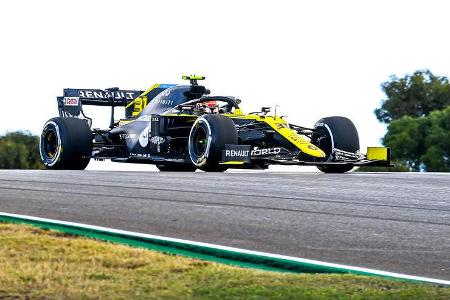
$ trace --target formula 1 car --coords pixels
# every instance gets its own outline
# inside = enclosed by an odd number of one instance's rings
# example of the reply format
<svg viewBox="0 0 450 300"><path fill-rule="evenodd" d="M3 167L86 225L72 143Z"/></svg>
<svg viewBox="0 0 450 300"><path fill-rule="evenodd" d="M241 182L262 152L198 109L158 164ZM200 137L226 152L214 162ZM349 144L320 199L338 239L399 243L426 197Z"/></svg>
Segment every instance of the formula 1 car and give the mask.
<svg viewBox="0 0 450 300"><path fill-rule="evenodd" d="M369 147L366 155L360 152L358 133L353 123L347 118L338 116L321 118L312 129L288 123L275 113L270 115L270 107L263 107L260 111L244 114L239 106L241 101L237 98L226 96L211 96L210 91L197 83L205 77L195 76L182 76L190 81L190 85L156 84L146 91L126 90L111 88L105 90L91 89L64 89L63 97L57 97L58 108L60 117L50 119L44 126L40 139L40 157L48 169L85 169L91 158L98 160L109 159L114 162L155 164L160 171L194 171L198 169L211 172L220 172L230 168L267 169L271 164L288 165L312 165L327 173L341 173L349 171L355 166L390 166L390 149L382 147ZM92 120L83 113L83 105L111 106L111 119L109 129L92 129ZM115 107L125 107L125 118L115 121L114 115Z"/></svg>

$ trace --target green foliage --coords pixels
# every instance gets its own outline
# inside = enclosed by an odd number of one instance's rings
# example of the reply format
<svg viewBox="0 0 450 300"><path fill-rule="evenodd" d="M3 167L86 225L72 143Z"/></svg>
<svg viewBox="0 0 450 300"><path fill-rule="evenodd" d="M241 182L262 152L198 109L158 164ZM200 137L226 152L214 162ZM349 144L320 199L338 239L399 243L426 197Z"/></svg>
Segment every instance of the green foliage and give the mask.
<svg viewBox="0 0 450 300"><path fill-rule="evenodd" d="M425 171L446 172L450 171L450 106L443 110L431 112L428 116L416 118L405 116L400 119L393 121L389 124L387 133L383 139L383 144L392 148L392 156L393 160L403 161L410 168L415 171Z"/></svg>
<svg viewBox="0 0 450 300"><path fill-rule="evenodd" d="M430 70L421 70L401 78L392 75L388 81L384 82L381 86L387 97L374 112L380 122L388 123L387 133L383 139L383 144L392 148L392 159L396 165L395 169L384 168L378 171L403 171L407 170L418 171L433 171L446 172L450 171L449 161L450 143L450 83L446 77L434 75ZM358 171L365 171L364 167Z"/></svg>
<svg viewBox="0 0 450 300"><path fill-rule="evenodd" d="M21 132L10 132L3 136L0 136L0 169L42 169L43 165L40 160L39 153L39 138L28 132Z"/></svg>
<svg viewBox="0 0 450 300"><path fill-rule="evenodd" d="M374 111L377 118L380 122L389 123L394 120L400 119L404 116L418 117L425 116L435 110L441 110L450 105L450 85L448 79L445 77L433 75L429 70L421 70L401 78L395 76L391 76L388 81L384 82L381 86L387 98L382 101L381 106Z"/></svg>

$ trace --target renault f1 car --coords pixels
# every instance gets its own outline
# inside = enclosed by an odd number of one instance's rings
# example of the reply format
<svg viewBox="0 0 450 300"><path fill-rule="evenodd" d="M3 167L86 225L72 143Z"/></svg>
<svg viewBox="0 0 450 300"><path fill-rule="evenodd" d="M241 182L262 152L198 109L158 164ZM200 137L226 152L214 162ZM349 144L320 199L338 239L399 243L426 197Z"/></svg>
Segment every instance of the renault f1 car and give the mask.
<svg viewBox="0 0 450 300"><path fill-rule="evenodd" d="M283 117L275 114L271 115L269 106L245 115L239 106L241 101L237 98L226 96L211 96L209 90L197 82L205 77L195 76L182 76L191 83L185 85L157 84L145 91L112 89L103 90L93 89L64 89L63 96L57 98L59 117L50 119L44 126L40 139L40 157L48 169L85 169L91 159L102 160L109 159L114 162L155 164L160 171L194 171L198 169L211 172L220 172L230 168L267 169L271 164L288 165L312 165L326 173L341 173L349 171L355 166L390 166L390 149L382 147L368 147L366 155L360 152L358 133L354 125L348 118L337 116L321 118L312 129L288 123ZM92 119L86 116L83 110L84 105L107 106L111 108L111 119L109 128L105 129L92 128ZM115 107L125 107L125 118L115 121Z"/></svg>

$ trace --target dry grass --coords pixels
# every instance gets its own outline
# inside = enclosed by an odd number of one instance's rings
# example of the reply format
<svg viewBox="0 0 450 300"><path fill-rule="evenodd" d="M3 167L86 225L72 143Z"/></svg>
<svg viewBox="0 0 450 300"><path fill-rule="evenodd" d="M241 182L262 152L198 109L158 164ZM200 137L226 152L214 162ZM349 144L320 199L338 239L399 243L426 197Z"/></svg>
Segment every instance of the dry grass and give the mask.
<svg viewBox="0 0 450 300"><path fill-rule="evenodd" d="M82 238L68 236L54 231L46 231L27 226L0 223L0 299L156 299L228 299L331 299L450 299L450 289L426 285L398 282L361 276L341 275L284 274L244 269L196 260Z"/></svg>

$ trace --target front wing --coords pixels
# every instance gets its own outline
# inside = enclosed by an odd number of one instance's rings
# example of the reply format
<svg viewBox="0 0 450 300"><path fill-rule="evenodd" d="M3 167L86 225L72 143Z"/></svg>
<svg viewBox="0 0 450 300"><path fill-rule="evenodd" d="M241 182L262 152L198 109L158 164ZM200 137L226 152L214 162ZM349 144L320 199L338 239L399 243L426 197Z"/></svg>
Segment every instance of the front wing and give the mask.
<svg viewBox="0 0 450 300"><path fill-rule="evenodd" d="M366 154L348 152L338 149L333 149L333 153L331 159L327 161L321 161L315 158L311 158L311 160L298 160L298 153L293 153L286 149L281 147L262 149L250 149L250 146L242 145L226 145L225 149L222 153L222 160L220 164L249 166L257 164L276 165L299 165L322 166L340 165L359 166L379 166L388 167L393 166L391 163L391 149L387 147L368 147Z"/></svg>

